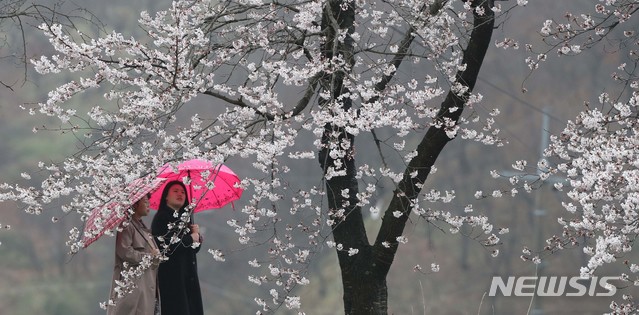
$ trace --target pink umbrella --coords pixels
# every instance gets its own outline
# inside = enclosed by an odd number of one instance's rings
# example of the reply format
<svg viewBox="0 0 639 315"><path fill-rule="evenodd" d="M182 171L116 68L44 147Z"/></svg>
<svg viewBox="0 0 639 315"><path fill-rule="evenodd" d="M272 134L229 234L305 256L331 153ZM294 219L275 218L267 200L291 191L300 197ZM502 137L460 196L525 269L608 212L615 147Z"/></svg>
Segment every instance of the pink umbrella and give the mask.
<svg viewBox="0 0 639 315"><path fill-rule="evenodd" d="M176 180L182 181L187 188L187 195L191 204L196 204L193 213L214 209L219 209L232 202L241 198L243 190L240 186L240 179L232 170L223 164L213 165L212 162L200 159L192 159L184 162L178 165L176 170L167 163L160 170L157 178L165 178L166 182L151 195L149 208L158 210L162 193L166 184L171 181Z"/></svg>
<svg viewBox="0 0 639 315"><path fill-rule="evenodd" d="M163 178L156 178L152 179L146 178L138 178L130 183L125 189L128 194L128 201L124 203L112 202L100 207L94 208L86 222L83 233L83 247L86 248L104 234L112 231L128 218L128 209L136 202L140 200L143 196L156 190L167 179Z"/></svg>

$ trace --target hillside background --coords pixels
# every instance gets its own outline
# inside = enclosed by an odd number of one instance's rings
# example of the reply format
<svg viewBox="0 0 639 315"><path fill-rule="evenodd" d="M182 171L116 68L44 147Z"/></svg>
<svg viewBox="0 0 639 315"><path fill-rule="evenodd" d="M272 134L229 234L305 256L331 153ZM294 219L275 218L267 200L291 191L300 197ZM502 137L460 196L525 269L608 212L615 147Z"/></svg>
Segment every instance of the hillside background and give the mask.
<svg viewBox="0 0 639 315"><path fill-rule="evenodd" d="M487 199L477 203L476 211L487 214L496 225L509 227L511 233L504 236L499 258L490 258L490 252L475 241L417 220L407 230L408 244L401 246L389 276L389 314L525 314L530 306L538 314L602 314L610 302L604 298L543 298L532 302L526 298L505 297L485 298L492 276L577 275L586 258L579 249L551 256L536 271L534 265L520 259L523 246L539 248L539 235L547 236L560 232L556 219L563 211L560 194L545 186L533 194L499 200ZM455 190L459 198L448 207L460 212L473 198L475 191L507 187L505 182L489 177L490 170L508 170L514 161L519 159L538 160L544 133L542 129L543 111L548 110L548 132L559 133L567 119L572 119L586 100L595 100L620 62L617 56L600 51L566 60L550 61L544 70L528 78L523 51L505 51L492 46L487 55L475 90L484 95L484 110L499 108L502 113L497 124L510 143L502 148L487 147L457 139L447 146L436 164L438 171L429 181L428 189ZM52 216L60 214L59 208L39 216L25 214L15 203L0 203L0 225L12 227L0 230L0 314L92 315L105 313L97 305L108 297L114 254L114 238L105 237L73 257L67 256L65 244L69 228L77 224L71 216L52 223ZM48 91L61 83L60 79L43 78L28 69L26 82L15 85L12 90L0 87L0 183L19 181L21 172L34 169L38 161L57 161L76 151L74 140L46 132L32 133L33 127L47 123L30 117L19 105L45 100ZM240 249L235 234L225 221L242 214L228 207L217 211L197 214L196 220L204 228L205 244L227 250L227 262L216 262L204 249L199 255L200 278L207 314L254 314L256 307L252 299L259 291L246 280L250 268L247 262L248 253ZM341 285L336 254L326 249L311 266L309 286L299 289L306 314L326 315L343 313L341 301ZM537 32L545 16L560 16L570 6L584 6L573 1L531 0L526 9L513 12L505 22L508 31L496 30L493 41L511 36L523 42L537 42ZM83 4L110 29L134 36L142 34L136 23L140 10L155 12L168 4L168 0L108 1L87 1ZM17 83L26 70L13 58L0 58L0 81ZM52 52L43 34L30 28L26 35L30 58ZM14 48L21 46L19 30L5 21L0 30L10 45L0 48L0 56L9 56ZM317 181L320 169L314 170L299 168L297 180ZM412 270L419 263L426 271L432 262L440 265L440 272L421 274ZM370 215L368 222L371 239L381 220ZM242 171L251 169L231 160L228 164L242 177ZM76 99L77 104L99 100L95 95L85 95ZM188 106L196 108L208 100L197 99ZM377 201L382 205L389 200L382 193ZM616 276L621 270L604 270ZM521 92L524 79L528 93ZM238 210L243 205L241 200L234 205ZM276 314L288 314L284 309Z"/></svg>

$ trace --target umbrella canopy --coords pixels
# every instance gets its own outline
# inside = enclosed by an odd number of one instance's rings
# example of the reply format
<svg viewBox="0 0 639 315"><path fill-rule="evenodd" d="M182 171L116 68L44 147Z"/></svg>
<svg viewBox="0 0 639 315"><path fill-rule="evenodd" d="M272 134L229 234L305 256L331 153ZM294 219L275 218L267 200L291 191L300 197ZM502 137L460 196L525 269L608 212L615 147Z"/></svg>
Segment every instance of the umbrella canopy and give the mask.
<svg viewBox="0 0 639 315"><path fill-rule="evenodd" d="M152 179L146 178L138 178L130 183L124 190L128 195L127 201L123 203L115 202L110 202L103 206L93 209L89 217L86 222L83 233L83 247L86 248L104 234L113 230L119 226L122 222L128 218L128 209L136 202L140 200L144 196L158 189L166 179L164 178L156 178Z"/></svg>
<svg viewBox="0 0 639 315"><path fill-rule="evenodd" d="M232 202L241 198L243 190L240 186L240 179L231 169L222 164L214 165L212 162L200 159L192 159L179 164L176 169L172 167L167 163L160 170L157 178L165 178L166 182L151 195L149 208L158 210L160 204L162 192L166 184L171 181L178 180L183 182L187 188L187 196L190 204L195 204L193 211L195 213L206 210L219 209Z"/></svg>

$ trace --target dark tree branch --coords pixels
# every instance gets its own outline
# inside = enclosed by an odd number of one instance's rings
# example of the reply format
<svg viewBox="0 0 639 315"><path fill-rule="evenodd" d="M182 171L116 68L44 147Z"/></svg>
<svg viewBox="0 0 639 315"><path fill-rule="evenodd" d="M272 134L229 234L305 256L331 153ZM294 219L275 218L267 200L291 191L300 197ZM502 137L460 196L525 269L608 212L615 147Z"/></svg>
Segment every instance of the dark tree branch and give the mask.
<svg viewBox="0 0 639 315"><path fill-rule="evenodd" d="M411 160L394 194L390 204L384 214L383 221L374 245L375 259L379 261L378 267L385 273L387 273L393 261L398 248L397 238L402 235L411 210L410 204L417 198L438 156L450 139L442 127L430 127L417 148L417 156ZM485 55L490 43L494 24L494 15L490 9L493 5L493 0L485 0L480 4L484 9L485 14L481 16L474 13L474 27L468 45L463 54L463 63L467 66L465 70L457 74L457 81L468 87L468 91L461 96L452 91L449 92L438 113L437 119L442 121L446 119L457 122L464 108L466 100L474 88ZM393 215L396 210L404 213L398 218ZM451 108L459 108L451 113ZM391 245L384 247L383 242Z"/></svg>

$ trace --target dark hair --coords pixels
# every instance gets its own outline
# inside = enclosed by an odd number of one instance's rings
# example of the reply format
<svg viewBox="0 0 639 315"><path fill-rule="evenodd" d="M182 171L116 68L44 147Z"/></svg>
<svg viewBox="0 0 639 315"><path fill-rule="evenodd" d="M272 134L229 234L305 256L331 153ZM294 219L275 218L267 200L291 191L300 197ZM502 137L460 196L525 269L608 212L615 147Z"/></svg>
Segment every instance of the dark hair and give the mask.
<svg viewBox="0 0 639 315"><path fill-rule="evenodd" d="M181 181L179 180L175 180L167 183L164 188L162 193L158 211L161 211L166 208L169 208L166 201L166 198L170 189L173 185L179 185L183 188L186 195L185 201L183 205L180 207L179 211L182 212L188 206L189 202L189 198L185 184Z"/></svg>

